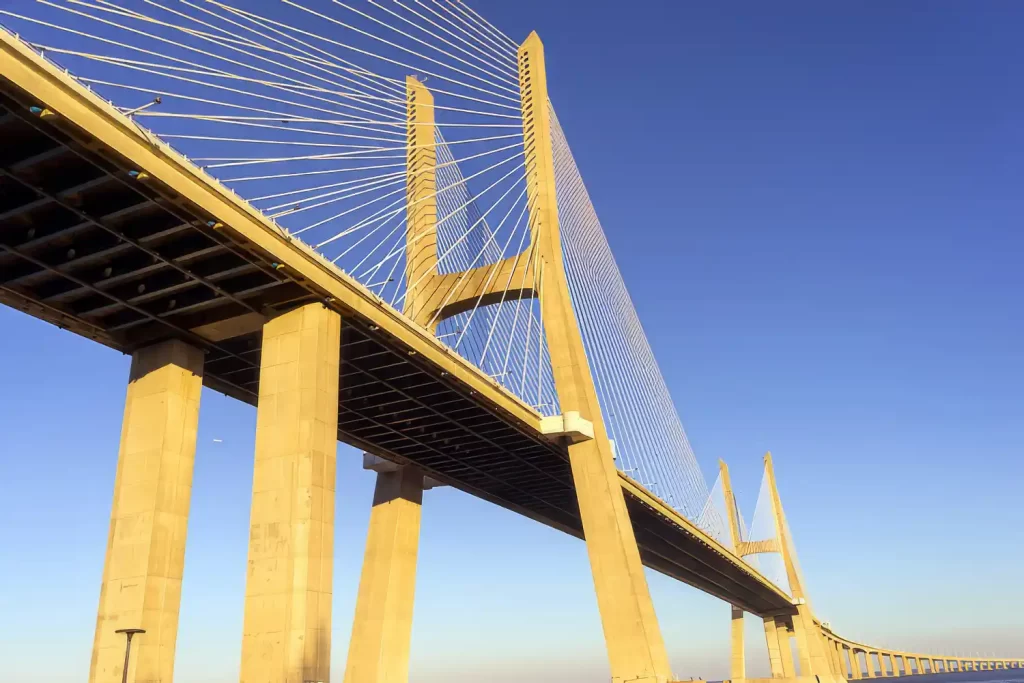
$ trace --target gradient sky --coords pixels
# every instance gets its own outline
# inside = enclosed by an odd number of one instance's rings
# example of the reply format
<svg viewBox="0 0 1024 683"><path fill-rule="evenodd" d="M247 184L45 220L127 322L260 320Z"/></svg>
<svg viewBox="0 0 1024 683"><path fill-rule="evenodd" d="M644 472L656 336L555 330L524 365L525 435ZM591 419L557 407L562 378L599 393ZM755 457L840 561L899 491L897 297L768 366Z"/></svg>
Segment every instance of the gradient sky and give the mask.
<svg viewBox="0 0 1024 683"><path fill-rule="evenodd" d="M552 99L705 473L713 482L718 457L730 462L741 509L752 515L764 450L773 450L782 496L816 613L848 637L898 649L1020 654L1024 643L1024 507L1024 317L1020 312L1024 283L1024 40L1024 4L1017 2L598 2L477 0L473 5L513 37L537 29L546 45ZM129 358L11 310L0 310L0 680L83 681L89 666ZM412 683L499 681L579 683L607 678L603 641L583 543L456 491L439 489L425 495L412 657ZM238 680L255 410L204 389L175 672L178 681L216 683ZM649 575L658 614L677 675L712 678L727 676L728 606L687 586ZM341 681L373 484L354 449L339 448L333 670ZM767 672L761 627L748 618L750 675Z"/></svg>

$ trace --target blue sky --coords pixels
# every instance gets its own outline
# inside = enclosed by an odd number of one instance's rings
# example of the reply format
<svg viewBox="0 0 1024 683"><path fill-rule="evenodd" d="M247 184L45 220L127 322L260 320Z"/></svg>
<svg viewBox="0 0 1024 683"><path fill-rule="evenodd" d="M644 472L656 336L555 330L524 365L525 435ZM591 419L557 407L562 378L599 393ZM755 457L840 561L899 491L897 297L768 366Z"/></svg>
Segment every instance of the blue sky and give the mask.
<svg viewBox="0 0 1024 683"><path fill-rule="evenodd" d="M1012 2L718 3L597 3L480 0L473 5L513 37L538 29L546 45L552 99L708 481L721 457L729 461L742 510L752 514L764 450L773 450L782 495L815 611L849 637L898 648L1016 653L1024 633L1020 488L1024 479L1024 325L1019 309L1024 283L1024 192L1022 5ZM5 308L0 310L0 426L4 430L0 456L0 679L79 682L88 667L129 359ZM608 675L584 544L465 495L444 489L426 493L413 645L413 681L592 681ZM176 670L178 680L211 683L237 679L255 411L207 390L202 403ZM728 607L692 589L652 574L652 592L677 675L720 679L727 671ZM351 448L339 449L334 622L334 677L343 671L373 481ZM750 673L766 671L762 634L749 619Z"/></svg>

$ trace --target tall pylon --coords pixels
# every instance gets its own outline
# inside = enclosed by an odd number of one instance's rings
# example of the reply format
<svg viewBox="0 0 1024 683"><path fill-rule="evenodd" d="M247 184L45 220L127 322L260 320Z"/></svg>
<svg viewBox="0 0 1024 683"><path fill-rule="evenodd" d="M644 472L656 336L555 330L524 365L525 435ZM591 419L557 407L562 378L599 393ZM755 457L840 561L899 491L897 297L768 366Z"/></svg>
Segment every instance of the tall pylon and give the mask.
<svg viewBox="0 0 1024 683"><path fill-rule="evenodd" d="M403 311L408 317L433 331L441 321L476 307L537 296L530 260L513 255L495 264L485 264L467 271L440 273L438 267L437 242L437 134L434 99L429 89L415 77L408 76L406 80L407 99L406 258L406 292Z"/></svg>
<svg viewBox="0 0 1024 683"><path fill-rule="evenodd" d="M519 47L518 56L529 221L531 260L510 256L497 264L498 277L490 276L496 264L487 264L465 272L439 273L437 260L436 141L433 97L424 84L412 77L407 78L408 120L406 275L407 287L405 311L415 321L433 330L440 321L477 306L523 298L538 298L549 351L555 387L563 415L563 425L590 425L587 429L570 428L556 436L567 448L603 626L613 683L666 683L672 679L667 653L655 612L602 416L580 329L572 306L564 262L559 228L549 105L543 45L535 32ZM507 289L505 282L524 282L520 289Z"/></svg>
<svg viewBox="0 0 1024 683"><path fill-rule="evenodd" d="M664 683L672 678L668 658L654 609L601 412L580 329L573 310L563 258L558 217L549 105L543 44L535 31L519 46L518 59L531 239L536 245L541 262L540 308L544 323L556 390L563 415L581 418L592 425L593 438L566 435L562 437L568 452L599 606L613 682Z"/></svg>
<svg viewBox="0 0 1024 683"><path fill-rule="evenodd" d="M731 609L731 620L730 643L731 648L730 665L730 675L733 682L746 678L745 659L745 647L744 614L742 609L732 604ZM719 460L720 476L727 515L730 538L734 552L738 553L742 541L738 517L738 509L731 484L731 480L728 467L724 460Z"/></svg>
<svg viewBox="0 0 1024 683"><path fill-rule="evenodd" d="M792 616L793 627L801 676L816 676L821 680L839 680L843 677L841 672L835 672L825 649L824 637L820 629L815 624L810 602L805 591L795 555L795 547L789 535L788 526L777 487L771 452L767 452L764 457L764 474L770 493L777 549L782 557L790 589L790 593L795 603L796 614Z"/></svg>

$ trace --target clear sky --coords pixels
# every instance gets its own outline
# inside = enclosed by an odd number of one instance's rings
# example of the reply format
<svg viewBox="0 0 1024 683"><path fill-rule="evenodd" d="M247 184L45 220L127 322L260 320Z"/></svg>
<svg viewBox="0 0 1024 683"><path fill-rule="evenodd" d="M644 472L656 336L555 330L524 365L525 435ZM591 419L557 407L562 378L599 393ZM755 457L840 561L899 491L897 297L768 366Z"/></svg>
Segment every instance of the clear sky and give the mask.
<svg viewBox="0 0 1024 683"><path fill-rule="evenodd" d="M1021 503L1024 480L1024 190L1024 40L1024 4L1016 2L598 2L477 0L473 5L513 37L538 29L546 45L552 99L709 483L719 457L729 460L742 511L752 514L764 450L774 451L781 492L815 609L843 635L892 648L1018 654L1024 646L1024 513ZM83 681L88 669L129 358L12 311L0 310L0 680ZM608 672L584 544L461 493L443 489L425 495L411 681L601 681ZM216 683L238 680L255 410L214 393L203 392L176 669L177 681ZM727 676L728 606L693 589L651 574L651 590L677 675L713 678ZM339 448L333 676L342 677L373 482L353 449ZM766 672L763 635L749 618L749 672Z"/></svg>

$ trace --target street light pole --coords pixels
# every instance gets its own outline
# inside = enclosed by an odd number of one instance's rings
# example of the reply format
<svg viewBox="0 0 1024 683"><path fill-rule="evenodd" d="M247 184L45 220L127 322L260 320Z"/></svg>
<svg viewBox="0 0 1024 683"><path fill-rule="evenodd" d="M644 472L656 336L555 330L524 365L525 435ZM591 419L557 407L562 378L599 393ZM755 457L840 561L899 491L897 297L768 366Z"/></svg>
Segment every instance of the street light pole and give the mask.
<svg viewBox="0 0 1024 683"><path fill-rule="evenodd" d="M135 634L143 634L147 631L143 629L133 628L127 629L119 629L114 632L117 633L124 633L126 636L126 649L122 677L122 683L127 683L129 660L131 643L132 639Z"/></svg>

